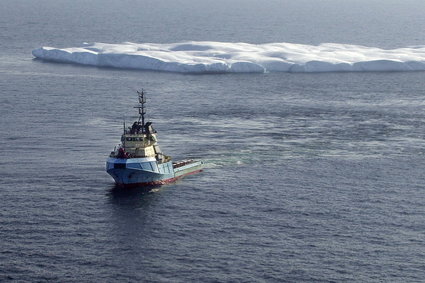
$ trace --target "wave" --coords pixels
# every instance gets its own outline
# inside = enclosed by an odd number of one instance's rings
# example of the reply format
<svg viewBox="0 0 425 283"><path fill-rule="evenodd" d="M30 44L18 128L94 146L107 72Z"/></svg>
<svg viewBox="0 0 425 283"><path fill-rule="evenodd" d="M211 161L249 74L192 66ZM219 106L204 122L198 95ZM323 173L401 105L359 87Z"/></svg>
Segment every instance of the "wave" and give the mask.
<svg viewBox="0 0 425 283"><path fill-rule="evenodd" d="M425 71L425 46L415 46L388 50L367 46L327 43L316 45L308 45L288 43L250 44L248 43L198 42L188 42L168 44L160 44L148 43L140 44L128 42L120 44L94 43L85 43L79 47L62 48L42 47L32 51L33 56L42 60L105 67L189 73L226 73L230 72L239 73L288 72L359 72L382 71Z"/></svg>

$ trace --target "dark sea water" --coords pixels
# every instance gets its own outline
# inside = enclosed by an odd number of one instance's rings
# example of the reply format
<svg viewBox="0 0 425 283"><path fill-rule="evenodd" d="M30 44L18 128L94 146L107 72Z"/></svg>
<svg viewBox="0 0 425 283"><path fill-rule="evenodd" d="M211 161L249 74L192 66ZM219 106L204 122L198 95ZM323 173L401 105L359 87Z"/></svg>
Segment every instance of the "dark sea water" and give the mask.
<svg viewBox="0 0 425 283"><path fill-rule="evenodd" d="M30 50L47 45L65 47L87 42L121 43L125 41L169 43L190 40L205 40L258 43L279 42L318 44L325 42L346 43L388 48L425 44L424 1L236 1L81 1L19 1L2 0L0 13L0 281L23 282L404 282L423 282L425 275L425 112L425 72L339 73L293 74L285 73L197 75L108 69L34 61ZM162 149L175 159L198 158L207 162L205 171L147 193L140 190L116 191L112 179L104 170L106 158L120 138L123 118L130 122L135 116L136 90L141 88L148 92L148 117L154 121Z"/></svg>

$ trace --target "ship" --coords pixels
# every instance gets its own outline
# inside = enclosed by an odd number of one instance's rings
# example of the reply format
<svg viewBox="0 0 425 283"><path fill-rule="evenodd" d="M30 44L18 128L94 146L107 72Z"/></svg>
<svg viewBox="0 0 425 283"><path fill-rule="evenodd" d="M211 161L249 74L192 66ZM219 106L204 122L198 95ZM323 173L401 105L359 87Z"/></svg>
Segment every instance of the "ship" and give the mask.
<svg viewBox="0 0 425 283"><path fill-rule="evenodd" d="M173 162L171 157L163 153L158 145L157 134L156 130L152 127L152 122L145 122L146 106L146 102L145 91L137 91L139 104L133 108L138 108L139 117L131 126L126 128L125 122L120 144L118 144L110 154L106 163L106 171L114 180L117 187L121 188L158 186L173 182L185 176L201 172L203 167L203 162L200 160L184 160Z"/></svg>

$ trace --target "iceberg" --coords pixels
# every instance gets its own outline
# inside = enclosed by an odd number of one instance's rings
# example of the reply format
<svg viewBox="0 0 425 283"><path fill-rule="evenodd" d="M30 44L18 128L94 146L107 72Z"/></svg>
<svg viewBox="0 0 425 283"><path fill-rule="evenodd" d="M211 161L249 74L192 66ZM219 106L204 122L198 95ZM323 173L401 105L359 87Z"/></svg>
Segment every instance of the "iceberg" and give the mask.
<svg viewBox="0 0 425 283"><path fill-rule="evenodd" d="M83 43L82 46L65 48L43 47L32 50L33 56L41 60L104 67L188 73L253 73L276 72L357 72L390 71L425 71L425 45L393 49L384 49L366 46L331 43L325 43L318 45L309 45L289 43L273 43L259 44L199 41L166 44L144 43L135 43L127 42L119 44L97 43Z"/></svg>

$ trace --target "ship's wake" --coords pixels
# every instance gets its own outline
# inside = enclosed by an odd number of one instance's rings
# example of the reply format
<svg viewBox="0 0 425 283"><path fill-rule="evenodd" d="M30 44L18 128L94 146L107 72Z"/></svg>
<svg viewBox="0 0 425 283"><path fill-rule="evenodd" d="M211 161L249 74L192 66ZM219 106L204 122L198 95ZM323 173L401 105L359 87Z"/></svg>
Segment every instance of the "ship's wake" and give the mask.
<svg viewBox="0 0 425 283"><path fill-rule="evenodd" d="M226 73L230 72L241 73L286 72L338 72L395 71L425 71L425 46L416 46L386 50L367 46L327 43L316 45L309 45L286 43L253 44L245 43L205 42L191 41L182 43L164 44L143 43L139 44L129 42L120 44L95 43L91 44L85 43L79 47L62 48L44 47L33 50L32 54L37 58L49 61L72 63L92 66L188 73Z"/></svg>

